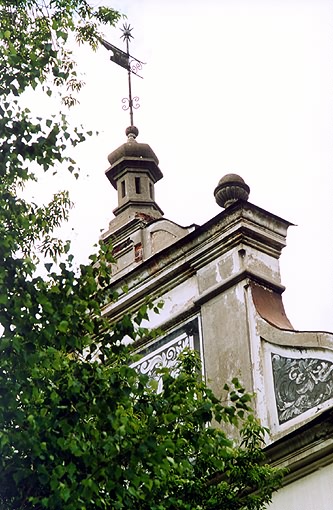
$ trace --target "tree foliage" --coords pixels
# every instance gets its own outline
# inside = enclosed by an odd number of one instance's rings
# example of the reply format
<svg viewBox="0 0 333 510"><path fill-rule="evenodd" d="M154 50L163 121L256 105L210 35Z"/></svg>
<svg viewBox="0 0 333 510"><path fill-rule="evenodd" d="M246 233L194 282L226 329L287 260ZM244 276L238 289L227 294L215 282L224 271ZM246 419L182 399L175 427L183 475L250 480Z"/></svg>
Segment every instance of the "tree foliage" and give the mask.
<svg viewBox="0 0 333 510"><path fill-rule="evenodd" d="M126 334L134 340L146 332L140 326L152 305L146 304L133 316L127 315L112 325L102 315L103 304L117 298L110 291L112 257L107 246L101 245L99 254L91 257L91 265L75 267L68 242L62 242L54 236L54 229L67 219L71 204L67 192L57 193L49 204L39 206L22 198L22 190L29 181L37 179L40 171L56 170L61 163L76 173L74 161L65 155L67 147L82 142L86 136L81 129L70 129L64 112L45 118L37 118L21 104L22 94L31 89L50 95L58 91L67 107L75 104L74 94L81 86L69 46L71 36L96 48L101 24L112 25L120 18L118 13L106 7L93 8L84 0L0 0L0 220L0 323L3 329L0 341L0 505L5 510L171 509L261 509L282 477L280 472L265 465L261 448L264 432L248 409L250 397L235 379L229 393L229 400L222 404L198 377L199 363L195 353L185 353L180 361L178 377L174 377L166 370L161 370L164 390L158 395L147 378L131 368L132 353L122 342ZM220 427L208 424L238 424L239 420L243 422L239 440L232 442ZM61 255L63 260L54 266L46 264L48 274L43 278L37 268L45 256L56 262Z"/></svg>

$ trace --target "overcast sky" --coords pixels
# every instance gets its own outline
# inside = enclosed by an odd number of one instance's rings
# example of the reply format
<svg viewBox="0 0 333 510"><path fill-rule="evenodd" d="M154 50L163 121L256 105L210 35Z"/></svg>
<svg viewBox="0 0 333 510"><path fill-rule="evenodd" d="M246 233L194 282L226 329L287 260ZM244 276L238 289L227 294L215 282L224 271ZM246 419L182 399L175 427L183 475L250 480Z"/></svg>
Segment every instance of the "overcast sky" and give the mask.
<svg viewBox="0 0 333 510"><path fill-rule="evenodd" d="M168 218L180 224L203 223L220 212L212 192L223 175L231 172L240 174L251 188L250 202L298 225L290 228L281 260L282 283L286 286L284 301L287 314L296 329L333 331L333 7L333 0L140 0L104 0L95 4L109 4L127 15L127 21L134 27L130 53L148 63L141 72L145 79L133 78L133 94L140 97L140 108L134 112L134 122L140 130L139 140L150 144L159 159L164 179L156 184L156 200ZM69 229L77 254L84 259L101 230L105 230L117 204L116 193L103 174L108 165L107 155L125 140L124 130L129 124L129 113L122 111L121 99L127 95L127 72L109 61L110 54L102 47L96 54L86 50L78 51L79 69L85 73L86 86L81 94L80 105L72 115L73 119L101 133L77 150L76 157L82 169L82 177L71 188L75 205ZM108 41L124 49L120 29L111 29L103 35ZM50 189L50 176L40 184Z"/></svg>

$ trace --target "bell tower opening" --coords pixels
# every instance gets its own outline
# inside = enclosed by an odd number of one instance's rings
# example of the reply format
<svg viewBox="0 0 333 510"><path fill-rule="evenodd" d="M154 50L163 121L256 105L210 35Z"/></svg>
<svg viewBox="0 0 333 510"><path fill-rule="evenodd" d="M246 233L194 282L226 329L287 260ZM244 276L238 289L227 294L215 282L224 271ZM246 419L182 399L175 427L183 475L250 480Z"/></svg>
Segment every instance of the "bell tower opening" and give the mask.
<svg viewBox="0 0 333 510"><path fill-rule="evenodd" d="M121 196L123 199L126 195L126 186L125 181L124 179L121 183Z"/></svg>
<svg viewBox="0 0 333 510"><path fill-rule="evenodd" d="M141 194L141 181L140 177L135 177L135 188L136 194Z"/></svg>

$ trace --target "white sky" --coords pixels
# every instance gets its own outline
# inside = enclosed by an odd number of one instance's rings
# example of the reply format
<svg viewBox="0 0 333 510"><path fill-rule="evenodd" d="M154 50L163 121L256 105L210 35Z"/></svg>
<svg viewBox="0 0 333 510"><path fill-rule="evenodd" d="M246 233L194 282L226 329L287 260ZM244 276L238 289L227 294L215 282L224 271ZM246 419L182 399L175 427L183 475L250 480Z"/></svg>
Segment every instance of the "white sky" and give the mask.
<svg viewBox="0 0 333 510"><path fill-rule="evenodd" d="M235 172L243 177L251 189L249 201L298 225L290 228L281 260L282 283L286 286L284 301L287 314L296 329L333 331L333 5L333 0L148 0L103 0L95 3L111 5L127 15L127 21L134 27L130 53L147 63L142 72L144 80L133 77L133 94L140 97L140 108L134 112L134 122L140 130L139 140L150 144L159 159L164 179L156 184L156 200L168 218L180 224L203 223L221 211L214 200L213 191L219 180L226 173ZM107 155L125 140L124 130L129 124L129 112L123 112L121 99L127 95L127 72L108 60L111 54L102 48L95 54L87 50L79 50L79 67L85 74L86 86L81 94L80 105L72 115L88 128L99 130L100 134L78 149L75 155L82 169L82 177L70 187L76 205L69 228L77 254L84 259L102 229L106 228L117 202L116 192L103 174L108 165ZM124 50L120 29L109 29L104 38ZM50 189L50 175L41 185Z"/></svg>

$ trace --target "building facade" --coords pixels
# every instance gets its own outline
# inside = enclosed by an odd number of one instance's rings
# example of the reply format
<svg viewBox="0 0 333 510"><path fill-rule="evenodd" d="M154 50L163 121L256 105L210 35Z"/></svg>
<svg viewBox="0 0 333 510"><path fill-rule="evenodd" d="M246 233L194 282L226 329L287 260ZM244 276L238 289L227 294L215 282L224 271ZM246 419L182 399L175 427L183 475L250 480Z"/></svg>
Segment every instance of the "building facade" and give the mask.
<svg viewBox="0 0 333 510"><path fill-rule="evenodd" d="M142 342L136 347L142 358L136 363L137 369L155 378L158 366L173 367L180 352L186 347L196 349L200 355L205 379L216 395L221 394L224 383L237 376L248 391L255 393L255 411L262 424L270 429L266 450L267 457L272 464L288 466L289 470L284 487L276 494L270 508L294 510L328 510L330 503L328 481L333 475L333 333L295 331L285 313L282 298L284 288L281 281L279 259L286 242L287 231L291 223L249 202L249 188L240 176L229 174L222 178L214 191L215 199L224 210L203 225L181 226L165 218L155 199L155 184L163 177L157 157L149 145L137 141L138 130L132 126L126 130L127 141L108 156L110 166L105 174L117 192L118 203L108 229L102 236L103 241L112 243L115 259L113 285L119 296L118 302L105 305L104 313L114 321L126 311L138 309L148 295L154 300L164 302L160 315L152 316L149 325L163 329L163 334L152 341ZM327 491L321 499L312 495L313 488L327 485Z"/></svg>

